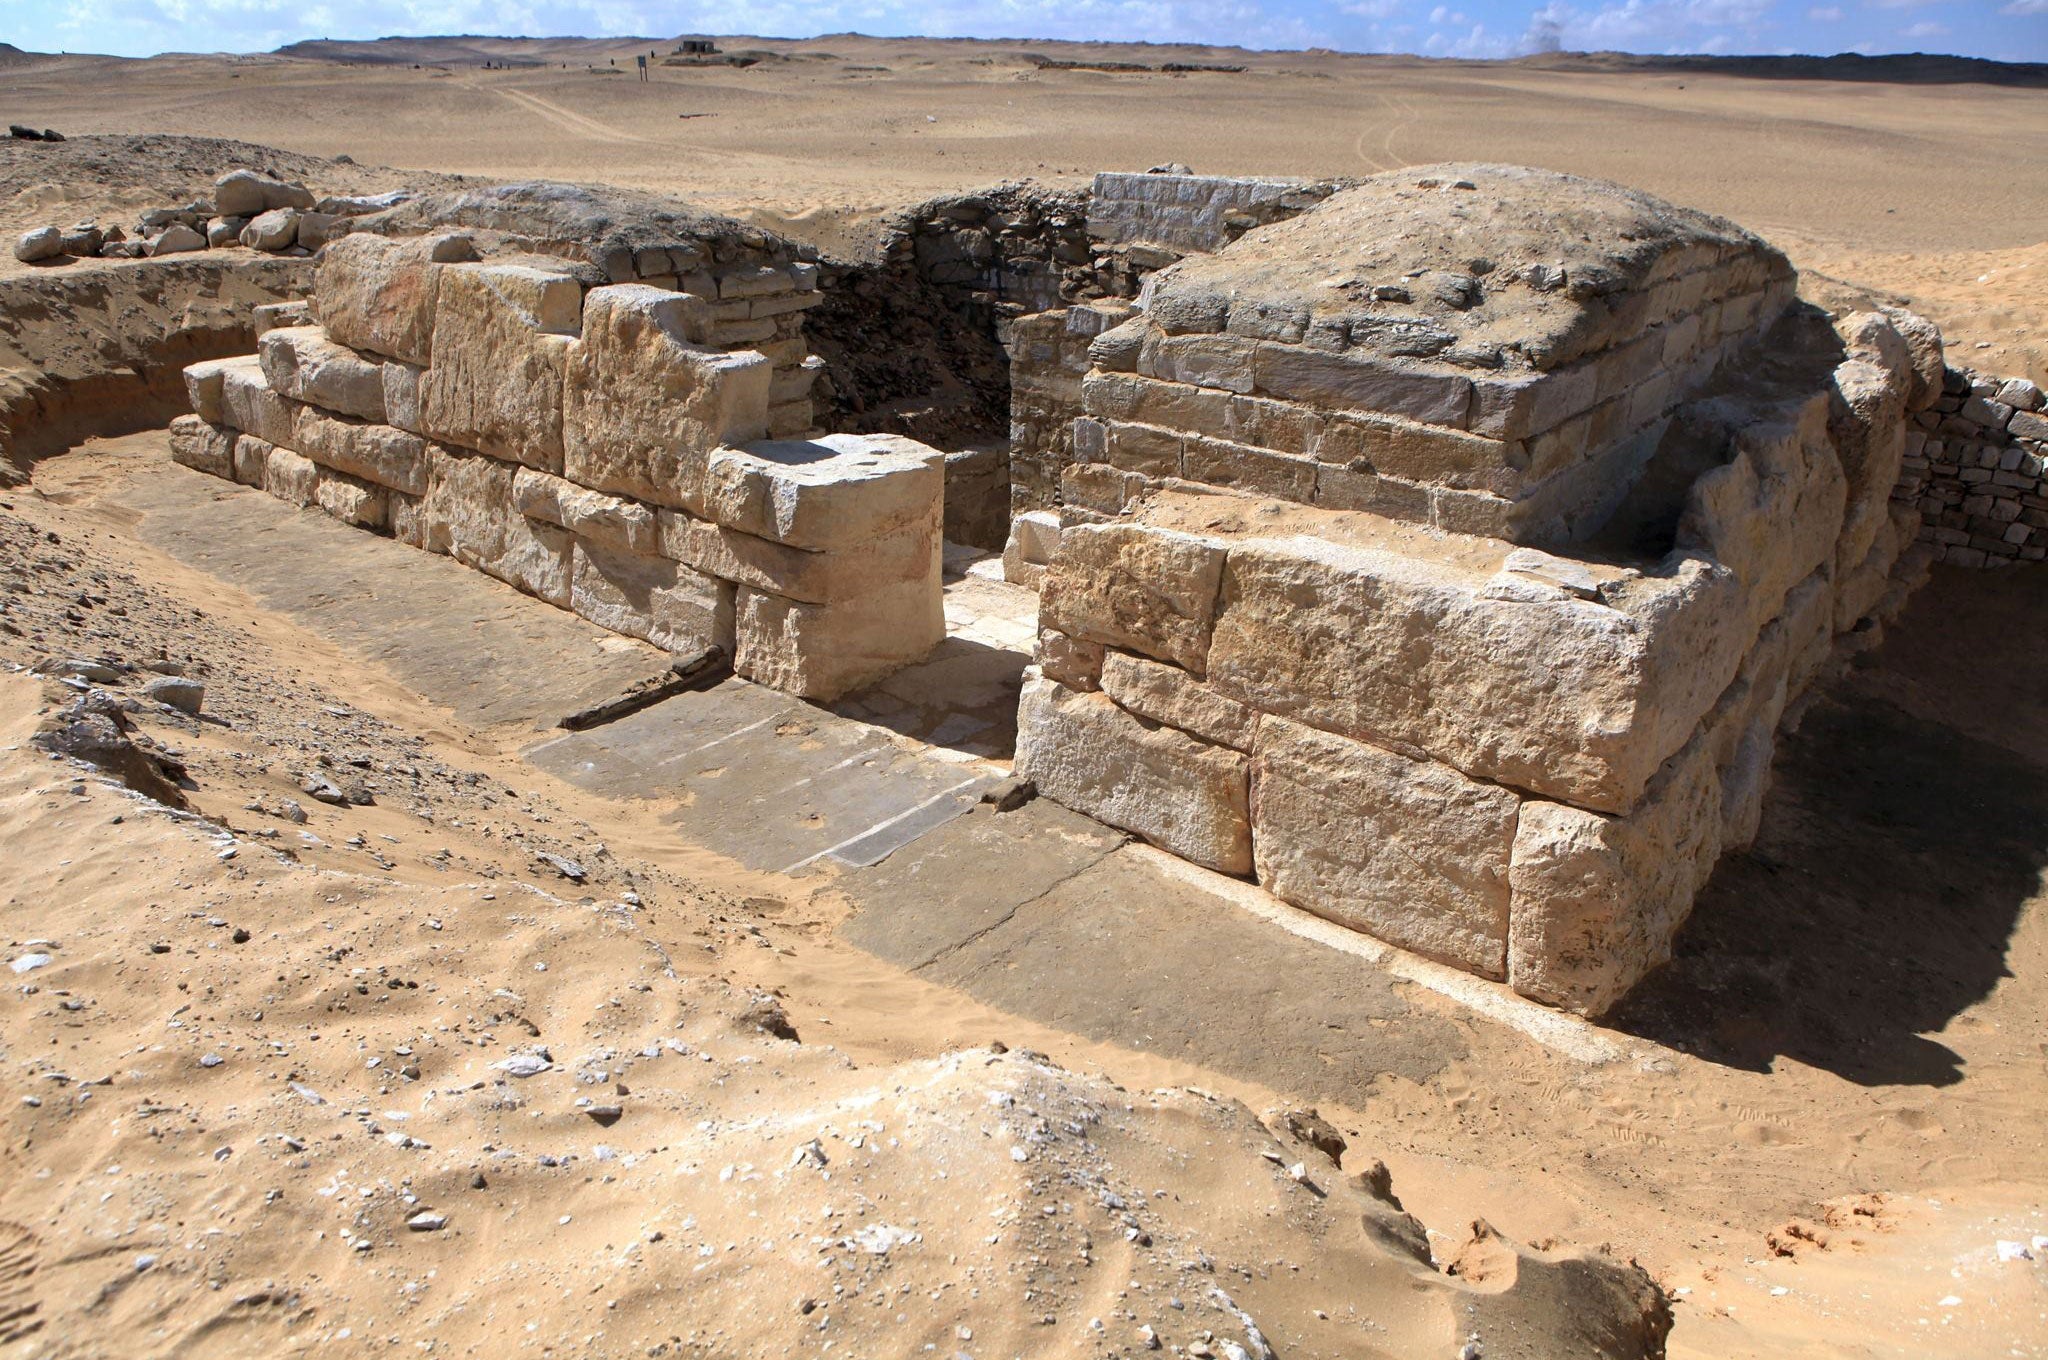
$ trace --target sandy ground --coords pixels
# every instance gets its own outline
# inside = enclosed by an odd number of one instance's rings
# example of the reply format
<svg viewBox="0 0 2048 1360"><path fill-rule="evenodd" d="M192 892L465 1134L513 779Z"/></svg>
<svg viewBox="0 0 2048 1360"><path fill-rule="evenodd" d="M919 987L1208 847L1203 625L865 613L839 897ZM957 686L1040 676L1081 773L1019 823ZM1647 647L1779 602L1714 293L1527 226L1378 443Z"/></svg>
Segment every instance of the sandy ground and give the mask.
<svg viewBox="0 0 2048 1360"><path fill-rule="evenodd" d="M1362 1098L1340 1102L1203 1062L1223 1047L1198 1030L1097 1042L1032 1017L1064 984L954 988L900 972L839 937L847 906L830 884L755 873L677 840L652 805L588 796L520 760L534 728L493 699L470 721L335 637L161 550L147 517L172 478L160 435L135 435L50 460L0 507L10 547L7 660L60 652L178 663L204 676L216 725L142 704L134 721L186 765L200 822L173 818L28 746L30 729L69 693L45 680L7 675L0 755L0 927L9 960L48 954L0 999L0 1048L16 1095L0 1113L0 1270L35 1309L8 1354L91 1355L116 1334L145 1354L425 1348L434 1353L680 1354L909 1353L928 1343L967 1354L1140 1353L1142 1325L1181 1347L1244 1330L1207 1292L1221 1287L1289 1357L1440 1354L1450 1307L1414 1289L1359 1237L1360 1189L1327 1167L1329 1197L1296 1193L1252 1113L1316 1105L1349 1141L1345 1174L1382 1159L1442 1261L1456 1258L1476 1219L1522 1241L1604 1249L1642 1263L1675 1299L1674 1356L2030 1356L2048 1354L2042 1263L2001 1257L2048 1234L2039 1013L2048 994L2048 919L2039 877L2048 788L2037 688L2042 645L2001 622L2048 603L2039 574L1941 576L1880 654L1815 709L1787 751L1757 849L1723 866L1668 972L1633 998L1590 1063L1416 988L1401 1011L1370 1016L1333 994L1325 1024L1411 1027L1437 1049L1419 1076L1342 1074ZM437 558L422 562L474 591L481 617L565 617ZM374 805L332 808L299 790L308 768L375 785ZM1207 967L1193 933L1152 945L1159 978ZM350 586L371 616L404 580L361 571ZM568 682L612 665L596 646L556 663ZM1102 1195L1147 1208L1142 1250ZM221 491L283 521L296 513L246 490ZM517 1079L498 1063L545 1054L548 1071ZM542 853L574 860L588 877L572 883ZM783 1015L801 1043L760 1032Z"/></svg>
<svg viewBox="0 0 2048 1360"><path fill-rule="evenodd" d="M1027 176L1057 182L1177 160L1206 173L1346 176L1454 158L1517 162L1614 179L1737 220L1784 245L1801 266L1905 299L1936 317L1967 360L1998 371L2048 377L2048 161L2025 150L2048 143L2048 101L2040 90L1963 84L1892 85L1621 72L1551 71L1511 65L1202 49L1059 48L1058 56L1246 64L1238 74L1037 70L1024 44L844 37L800 43L725 39L770 56L754 67L671 67L657 59L645 84L628 69L643 44L456 41L387 44L380 66L270 57L62 58L7 69L7 117L71 132L166 132L240 138L296 151L419 170L602 181L663 190L842 247L857 245L878 215L931 194ZM552 64L484 70L488 58ZM0 227L19 216L0 203Z"/></svg>
<svg viewBox="0 0 2048 1360"><path fill-rule="evenodd" d="M588 796L520 759L531 726L466 717L370 655L168 553L147 533L151 480L183 476L152 435L85 445L0 499L0 662L79 652L203 669L217 726L147 707L136 722L187 763L198 821L168 816L30 748L28 734L69 693L44 680L0 674L0 938L7 960L49 955L0 994L0 1355L361 1352L560 1354L1093 1353L1247 1337L1220 1288L1292 1356L1436 1355L1454 1305L1406 1288L1360 1240L1365 1191L1331 1170L1321 1199L1260 1154L1300 1155L1252 1117L1312 1101L1350 1141L1345 1174L1381 1159L1446 1261L1482 1219L1521 1242L1570 1244L1640 1261L1675 1298L1674 1356L2048 1356L2048 1266L2000 1255L2048 1232L2048 1056L2038 1019L2048 1005L2048 713L2041 698L2043 574L1945 575L1784 747L1761 842L1716 875L1668 971L1638 992L1605 1033L1620 1057L1587 1064L1402 983L1438 1050L1423 1075L1343 1073L1346 1101L1219 1061L1228 1044L1192 1030L1138 1047L1078 1036L1002 979L955 987L905 974L842 939L848 904L827 887L754 873L678 840L645 807ZM11 118L75 132L156 130L235 137L364 162L362 188L393 182L375 166L605 180L662 189L853 249L887 210L933 191L1185 159L1203 171L1344 174L1454 156L1526 161L1621 179L1758 227L1808 270L1905 299L1943 321L1960 362L2045 376L2048 166L2011 150L2048 135L2039 91L1556 72L1317 56L1260 57L1240 76L1038 72L1010 46L827 39L753 68L656 69L650 83L592 73L588 46L546 45L569 69L341 65L267 58L65 59L6 70ZM10 170L0 229L159 195L117 184L95 199ZM380 786L375 805L336 809L299 791L308 767ZM1162 975L1199 974L1200 935L1159 941ZM1328 1027L1423 1025L1329 998ZM480 610L552 612L475 577ZM523 1079L495 1065L543 1049L550 1067ZM1306 1029L1289 1057L1317 1060L1334 1046ZM586 868L571 883L540 852Z"/></svg>

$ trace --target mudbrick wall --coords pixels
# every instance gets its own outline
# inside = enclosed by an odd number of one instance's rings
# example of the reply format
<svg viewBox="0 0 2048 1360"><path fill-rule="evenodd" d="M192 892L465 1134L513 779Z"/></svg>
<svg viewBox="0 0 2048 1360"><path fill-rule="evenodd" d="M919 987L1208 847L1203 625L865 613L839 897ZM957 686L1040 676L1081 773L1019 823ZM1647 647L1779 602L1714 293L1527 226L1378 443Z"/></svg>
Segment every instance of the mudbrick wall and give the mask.
<svg viewBox="0 0 2048 1360"><path fill-rule="evenodd" d="M1964 567L1990 567L2048 559L2048 398L2032 381L1947 368L1941 393L1930 408L1914 415L1894 499L1921 514L1920 541L1932 547L1938 560Z"/></svg>

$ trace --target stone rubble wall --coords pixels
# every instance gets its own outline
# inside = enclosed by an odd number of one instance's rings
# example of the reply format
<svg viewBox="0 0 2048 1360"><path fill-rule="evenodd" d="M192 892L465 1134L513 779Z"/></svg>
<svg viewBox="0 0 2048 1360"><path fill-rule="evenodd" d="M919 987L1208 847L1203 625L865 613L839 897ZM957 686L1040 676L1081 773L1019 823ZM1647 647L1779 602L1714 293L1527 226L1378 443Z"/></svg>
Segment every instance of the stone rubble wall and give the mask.
<svg viewBox="0 0 2048 1360"><path fill-rule="evenodd" d="M1906 437L1902 473L1893 499L1916 509L1922 518L1919 540L1932 547L1937 560L1964 567L1991 567L2048 559L2048 397L2031 381L1950 368L1944 371L1940 395L1929 409L1918 412Z"/></svg>
<svg viewBox="0 0 2048 1360"><path fill-rule="evenodd" d="M1305 211L1329 195L1340 182L1277 178L1234 178L1186 174L1102 172L1095 176L1087 210L1088 235L1112 246L1147 246L1179 254L1214 252L1253 227Z"/></svg>
<svg viewBox="0 0 2048 1360"><path fill-rule="evenodd" d="M1251 877L1289 903L1577 1012L1601 1013L1661 960L1718 858L1755 836L1777 731L1835 657L1874 642L1915 581L1917 512L1893 501L1912 394L1924 371L1891 321L1871 314L1842 323L1847 355L1820 390L1759 397L1733 422L1723 458L1691 487L1673 552L1638 568L1560 557L1495 537L1466 536L1369 512L1311 507L1188 482L1164 483L1100 518L1037 511L1020 518L1013 571L1042 577L1041 635L1020 714L1018 766L1045 794L1213 870Z"/></svg>
<svg viewBox="0 0 2048 1360"><path fill-rule="evenodd" d="M940 577L944 455L896 436L807 436L808 399L782 386L783 370L766 354L814 297L811 272L751 266L677 279L703 291L673 291L667 281L597 284L546 256L475 260L468 238L353 235L321 252L311 303L261 309L258 354L191 365L184 371L193 413L172 425L175 460L456 560L597 624L686 656L718 646L743 676L808 697L832 698L923 656L944 637Z"/></svg>

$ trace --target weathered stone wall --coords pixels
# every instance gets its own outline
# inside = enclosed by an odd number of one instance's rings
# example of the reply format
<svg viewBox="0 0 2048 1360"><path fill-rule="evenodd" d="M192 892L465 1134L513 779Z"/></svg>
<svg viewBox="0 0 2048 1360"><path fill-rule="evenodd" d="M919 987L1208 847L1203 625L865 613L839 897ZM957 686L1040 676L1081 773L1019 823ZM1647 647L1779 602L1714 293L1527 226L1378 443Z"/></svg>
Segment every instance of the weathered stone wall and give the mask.
<svg viewBox="0 0 2048 1360"><path fill-rule="evenodd" d="M1896 499L1910 419L1941 395L1940 338L1919 318L1787 311L1795 283L1781 257L1737 229L1614 188L1490 167L1386 180L1353 216L1410 230L1412 244L1367 235L1402 283L1330 275L1333 233L1313 215L1207 258L1157 276L1141 312L1093 337L1065 447L1053 426L1074 398L1077 309L1026 321L1020 425L1058 472L1058 508L1019 515L1005 572L1041 584L1041 637L1020 715L1019 768L1050 796L1222 872L1248 875L1293 904L1577 1011L1600 1013L1660 961L1719 856L1754 837L1778 728L1830 662L1877 639L1925 564L1917 508ZM1562 264L1479 258L1472 240L1451 243L1464 272L1426 262L1469 211L1503 220L1500 253L1557 249L1554 208L1587 225ZM1433 355L1389 351L1433 332Z"/></svg>
<svg viewBox="0 0 2048 1360"><path fill-rule="evenodd" d="M1238 178L1162 172L1132 173L1106 172L1095 175L1087 213L1088 234L1107 245L1152 247L1180 255L1214 252L1255 226L1287 218L1313 207L1339 186L1339 181L1312 181L1290 178Z"/></svg>
<svg viewBox="0 0 2048 1360"><path fill-rule="evenodd" d="M650 283L592 283L583 272L547 255L477 259L467 236L394 238L358 233L321 252L311 308L277 308L260 319L259 353L186 369L193 415L173 424L175 459L462 562L595 623L687 656L719 647L742 675L806 696L830 698L922 656L943 637L940 579L943 455L891 436L763 437L809 429L808 399L778 387L780 369L763 351L803 309L813 277L801 269L747 265L683 277L702 292L676 291L661 273Z"/></svg>
<svg viewBox="0 0 2048 1360"><path fill-rule="evenodd" d="M1248 876L1298 906L1570 1009L1601 1012L1659 961L1719 856L1754 836L1779 723L1849 633L1863 646L1905 595L1893 574L1918 518L1889 504L1912 369L1887 322L1870 317L1827 389L1752 404L1719 465L1691 488L1677 548L1642 568L1563 558L1496 539L1447 533L1365 512L1323 510L1188 485L1152 490L1111 520L1058 522L1040 512L1020 523L1056 548L1017 542L1019 561L1043 572L1040 648L1020 715L1019 768L1047 794L1212 869Z"/></svg>
<svg viewBox="0 0 2048 1360"><path fill-rule="evenodd" d="M1902 473L1894 499L1921 514L1920 540L1932 546L1938 560L1965 567L1988 567L2048 559L2048 398L2029 380L1945 369L1940 394L1929 408L1914 414L1914 427L1906 433Z"/></svg>

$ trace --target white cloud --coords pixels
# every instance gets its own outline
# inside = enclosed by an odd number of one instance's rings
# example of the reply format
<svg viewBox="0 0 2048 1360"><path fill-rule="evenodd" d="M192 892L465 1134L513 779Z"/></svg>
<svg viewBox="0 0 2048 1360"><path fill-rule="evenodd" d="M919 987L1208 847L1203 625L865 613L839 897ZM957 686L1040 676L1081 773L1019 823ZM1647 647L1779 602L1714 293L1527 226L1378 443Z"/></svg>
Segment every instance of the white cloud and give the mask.
<svg viewBox="0 0 2048 1360"><path fill-rule="evenodd" d="M1901 30L1901 36L1910 40L1918 40L1945 35L1951 31L1946 25L1931 21L1923 21L1909 26Z"/></svg>
<svg viewBox="0 0 2048 1360"><path fill-rule="evenodd" d="M1813 7L1807 10L1807 17L1810 21L1824 23L1833 23L1842 21L1846 16L1844 10L1836 6Z"/></svg>
<svg viewBox="0 0 2048 1360"><path fill-rule="evenodd" d="M2018 17L2048 15L2048 0L2013 0L1998 11L2002 15Z"/></svg>

